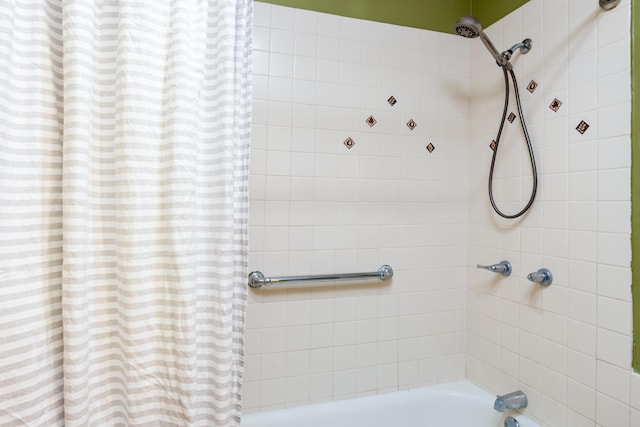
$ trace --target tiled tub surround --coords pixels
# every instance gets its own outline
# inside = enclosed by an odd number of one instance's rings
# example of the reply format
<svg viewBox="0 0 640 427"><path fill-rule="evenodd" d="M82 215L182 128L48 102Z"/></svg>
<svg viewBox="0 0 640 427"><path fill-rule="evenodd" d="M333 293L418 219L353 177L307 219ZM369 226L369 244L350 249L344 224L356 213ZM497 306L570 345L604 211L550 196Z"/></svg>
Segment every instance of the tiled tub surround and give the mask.
<svg viewBox="0 0 640 427"><path fill-rule="evenodd" d="M244 409L252 411L379 393L463 378L465 374L466 265L468 210L469 61L471 47L468 41L444 34L258 3L255 2L254 113L250 186L250 271L259 270L268 276L280 276L371 271L387 263L395 269L392 282L346 283L338 286L294 287L249 292Z"/></svg>
<svg viewBox="0 0 640 427"><path fill-rule="evenodd" d="M623 1L614 11L602 12L597 1L573 0L556 1L533 0L486 30L497 46L506 46L528 37L533 40L533 50L513 61L522 89L523 108L534 145L540 179L539 192L531 212L520 221L501 221L487 204L488 144L495 136L497 119L502 111L502 73L478 42L471 52L472 75L470 119L471 186L468 263L472 265L507 259L514 265L511 277L504 279L473 268L468 270L467 378L496 393L521 388L530 397L527 413L548 427L605 426L640 426L640 378L631 372L630 177L630 77L629 0ZM499 206L511 213L526 203L530 187L528 156L516 123L506 126L506 138L502 141L495 186ZM528 281L525 276L543 266L553 272L553 284L545 289ZM537 87L531 93L525 85Z"/></svg>
<svg viewBox="0 0 640 427"><path fill-rule="evenodd" d="M520 388L531 398L527 413L544 427L640 426L640 378L630 372L631 322L630 287L629 0L609 12L601 12L594 0L533 0L486 30L499 49L530 36L534 49L513 59L538 164L540 183L532 211L518 221L503 221L491 212L486 187L491 148L502 110L503 74L478 40L255 3L254 118L251 173L250 268L271 275L315 274L372 270L388 262L396 272L391 283L271 289L250 292L244 403L247 412L398 390L466 377L496 394ZM517 211L528 199L531 181L518 118L505 124L495 178L496 200L506 212ZM514 272L507 279L470 266L510 259ZM554 284L543 290L525 277L542 266L554 272Z"/></svg>

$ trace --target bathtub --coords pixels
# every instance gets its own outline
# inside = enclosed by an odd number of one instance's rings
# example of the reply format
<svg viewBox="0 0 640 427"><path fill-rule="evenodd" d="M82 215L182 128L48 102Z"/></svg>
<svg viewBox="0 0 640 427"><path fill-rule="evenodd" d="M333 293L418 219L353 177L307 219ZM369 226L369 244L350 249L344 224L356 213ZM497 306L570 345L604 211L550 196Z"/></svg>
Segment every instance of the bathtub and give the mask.
<svg viewBox="0 0 640 427"><path fill-rule="evenodd" d="M241 427L432 427L504 427L504 419L509 416L515 417L521 427L540 427L536 423L525 416L513 411L502 414L493 410L494 396L467 381L458 381L404 391L324 403L273 411L244 415L241 423Z"/></svg>

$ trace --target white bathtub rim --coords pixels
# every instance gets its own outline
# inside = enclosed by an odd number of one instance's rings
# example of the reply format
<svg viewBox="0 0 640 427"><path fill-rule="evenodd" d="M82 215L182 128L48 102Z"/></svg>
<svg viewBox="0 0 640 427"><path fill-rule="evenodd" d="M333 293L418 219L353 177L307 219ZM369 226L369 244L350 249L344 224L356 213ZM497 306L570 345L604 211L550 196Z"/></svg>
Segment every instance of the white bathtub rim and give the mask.
<svg viewBox="0 0 640 427"><path fill-rule="evenodd" d="M255 422L258 418L262 422L273 423L268 425L278 425L275 421L287 415L297 417L304 411L310 417L318 416L324 413L329 409L333 411L342 411L351 407L351 405L364 403L373 404L380 403L389 404L396 401L404 404L409 394L410 399L429 396L440 397L449 396L453 398L460 397L484 407L489 407L492 412L494 395L467 380L459 380L450 382L385 393L345 399L315 403L287 408L248 414L243 416L242 427L259 427ZM511 416L517 419L521 427L539 427L539 425L519 411L509 411L502 415L501 419ZM504 425L502 420L500 426Z"/></svg>

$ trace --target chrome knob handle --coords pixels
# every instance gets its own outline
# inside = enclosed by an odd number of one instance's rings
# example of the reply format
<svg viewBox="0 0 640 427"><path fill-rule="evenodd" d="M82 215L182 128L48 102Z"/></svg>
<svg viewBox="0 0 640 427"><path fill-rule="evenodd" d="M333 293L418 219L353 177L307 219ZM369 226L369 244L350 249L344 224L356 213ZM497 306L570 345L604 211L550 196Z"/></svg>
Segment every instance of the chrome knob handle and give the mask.
<svg viewBox="0 0 640 427"><path fill-rule="evenodd" d="M537 283L543 286L548 286L552 284L553 278L551 273L547 268L542 268L536 271L531 273L526 277L531 281Z"/></svg>
<svg viewBox="0 0 640 427"><path fill-rule="evenodd" d="M510 262L506 260L499 262L501 263L485 266L478 264L476 268L486 269L495 273L498 273L506 277L510 275L512 270Z"/></svg>
<svg viewBox="0 0 640 427"><path fill-rule="evenodd" d="M514 418L510 416L506 418L505 419L504 427L520 427L520 425L518 421Z"/></svg>

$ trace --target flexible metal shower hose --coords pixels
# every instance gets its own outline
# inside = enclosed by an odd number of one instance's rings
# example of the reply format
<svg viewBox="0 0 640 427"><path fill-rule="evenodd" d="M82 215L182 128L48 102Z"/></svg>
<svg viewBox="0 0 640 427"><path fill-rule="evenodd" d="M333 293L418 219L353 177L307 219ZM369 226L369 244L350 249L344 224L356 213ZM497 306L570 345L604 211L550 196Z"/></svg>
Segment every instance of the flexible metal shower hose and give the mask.
<svg viewBox="0 0 640 427"><path fill-rule="evenodd" d="M527 130L522 108L516 77L509 63L502 66L505 82L505 100L503 114L495 142L496 142L492 157L488 182L489 199L495 212L503 218L512 219L518 218L528 211L532 205L536 195L537 189L537 169L531 141L529 134ZM509 98L509 76L507 72L510 74L513 82L519 118L529 152L530 157L533 180L531 195L529 200L522 210L515 214L510 215L503 213L497 206L493 194L493 177L495 164L501 136L505 122L508 110Z"/></svg>

